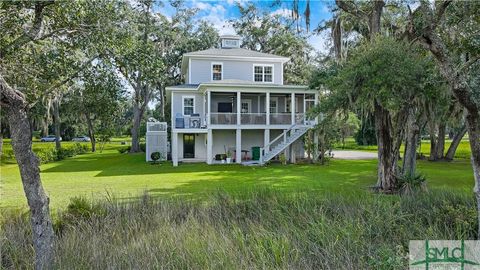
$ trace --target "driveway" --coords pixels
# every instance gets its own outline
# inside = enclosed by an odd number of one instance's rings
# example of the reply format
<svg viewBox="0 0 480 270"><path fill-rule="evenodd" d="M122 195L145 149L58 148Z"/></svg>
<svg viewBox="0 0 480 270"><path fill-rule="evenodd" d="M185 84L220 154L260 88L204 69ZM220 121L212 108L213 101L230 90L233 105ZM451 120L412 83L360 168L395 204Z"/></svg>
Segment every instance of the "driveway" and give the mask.
<svg viewBox="0 0 480 270"><path fill-rule="evenodd" d="M375 152L355 151L356 150L334 150L333 152L332 150L333 156L333 158L338 159L350 160L371 159L377 159L377 153Z"/></svg>

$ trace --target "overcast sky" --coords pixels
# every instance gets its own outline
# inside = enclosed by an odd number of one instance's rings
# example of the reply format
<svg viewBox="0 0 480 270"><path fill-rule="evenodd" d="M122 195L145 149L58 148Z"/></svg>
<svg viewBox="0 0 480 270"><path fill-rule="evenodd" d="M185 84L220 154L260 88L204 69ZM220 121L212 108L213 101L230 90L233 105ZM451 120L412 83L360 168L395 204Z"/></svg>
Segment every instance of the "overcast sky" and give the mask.
<svg viewBox="0 0 480 270"><path fill-rule="evenodd" d="M258 7L273 14L278 14L284 16L291 16L292 1L284 1L279 5L272 7L272 1L244 0L225 0L221 1L207 0L186 0L185 4L189 7L194 7L199 9L197 17L205 20L211 23L218 30L220 34L236 34L233 28L227 21L239 17L239 11L236 3L243 5L248 2L253 2ZM332 14L330 8L332 5L332 1L310 0L311 20L311 29L315 29L322 21L331 18ZM308 40L317 51L325 52L325 43L328 33L325 33L320 36L316 35L312 35ZM166 3L163 7L159 7L160 11L168 17L172 16L174 12L173 8ZM306 5L306 0L300 0L299 7L301 18L302 26L305 27L305 22L303 15Z"/></svg>

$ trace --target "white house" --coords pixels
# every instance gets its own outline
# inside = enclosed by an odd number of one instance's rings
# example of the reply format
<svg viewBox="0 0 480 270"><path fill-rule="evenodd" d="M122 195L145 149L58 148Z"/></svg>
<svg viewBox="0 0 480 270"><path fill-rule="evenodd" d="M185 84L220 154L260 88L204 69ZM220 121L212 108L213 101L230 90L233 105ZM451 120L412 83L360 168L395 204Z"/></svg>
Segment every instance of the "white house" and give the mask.
<svg viewBox="0 0 480 270"><path fill-rule="evenodd" d="M318 100L317 92L300 85L283 85L283 66L290 58L248 50L240 48L240 39L236 36L222 36L220 40L221 48L211 49L183 54L182 71L186 79L186 84L166 88L171 99L172 125L171 150L173 165L177 166L179 162L205 162L209 164L220 162L227 155L235 162L263 163L282 153L291 161L304 156L303 143L299 138L314 124L314 120L306 120L306 113Z"/></svg>

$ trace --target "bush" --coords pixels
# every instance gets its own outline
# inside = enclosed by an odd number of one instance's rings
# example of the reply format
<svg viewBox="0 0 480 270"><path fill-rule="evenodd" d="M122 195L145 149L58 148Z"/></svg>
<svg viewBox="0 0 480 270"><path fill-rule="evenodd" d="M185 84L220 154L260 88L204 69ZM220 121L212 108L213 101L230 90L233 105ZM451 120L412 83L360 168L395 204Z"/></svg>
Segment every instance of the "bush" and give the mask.
<svg viewBox="0 0 480 270"><path fill-rule="evenodd" d="M122 154L125 153L129 152L131 147L129 146L125 147L118 148L118 152Z"/></svg>
<svg viewBox="0 0 480 270"><path fill-rule="evenodd" d="M63 146L62 148L58 150L54 148L45 148L33 149L38 158L41 164L45 164L51 162L62 160L68 157L71 157L89 152L90 151L88 145L84 144L76 143L77 144L67 146Z"/></svg>
<svg viewBox="0 0 480 270"><path fill-rule="evenodd" d="M401 194L408 195L412 195L422 191L426 191L427 190L426 183L426 177L420 174L417 174L413 175L402 175L398 177L397 189L400 193Z"/></svg>

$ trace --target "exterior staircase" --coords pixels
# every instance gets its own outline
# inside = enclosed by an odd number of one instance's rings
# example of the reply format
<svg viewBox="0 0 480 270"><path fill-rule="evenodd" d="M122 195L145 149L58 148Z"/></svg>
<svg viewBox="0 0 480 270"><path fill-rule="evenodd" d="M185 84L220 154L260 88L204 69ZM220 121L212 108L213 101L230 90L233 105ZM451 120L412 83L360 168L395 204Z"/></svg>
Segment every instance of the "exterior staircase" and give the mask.
<svg viewBox="0 0 480 270"><path fill-rule="evenodd" d="M290 128L286 130L276 138L274 139L267 145L263 148L260 149L261 153L260 154L260 159L258 163L262 165L270 160L279 154L283 151L290 145L305 134L308 130L314 126L313 122L305 121L301 124L296 124L291 126Z"/></svg>

